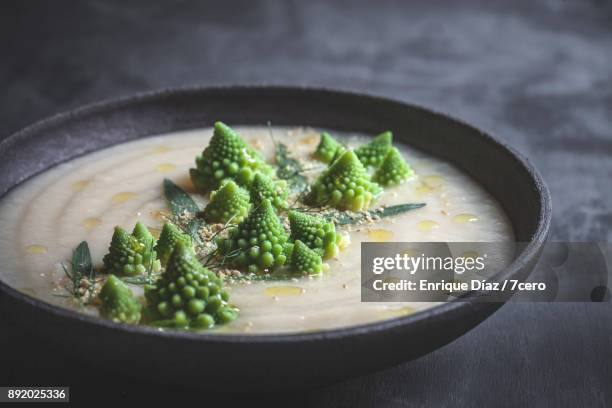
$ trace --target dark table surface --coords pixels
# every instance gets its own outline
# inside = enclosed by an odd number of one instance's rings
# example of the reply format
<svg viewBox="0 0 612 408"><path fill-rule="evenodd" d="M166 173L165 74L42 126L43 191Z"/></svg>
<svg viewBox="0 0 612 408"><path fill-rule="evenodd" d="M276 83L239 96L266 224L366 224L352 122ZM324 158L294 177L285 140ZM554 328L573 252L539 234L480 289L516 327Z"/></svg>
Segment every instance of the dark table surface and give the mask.
<svg viewBox="0 0 612 408"><path fill-rule="evenodd" d="M133 2L3 1L0 6L0 137L4 137L33 121L86 103L161 88L190 85L262 83L323 86L369 92L413 102L447 112L492 132L526 155L540 169L552 192L554 211L552 240L609 241L612 236L612 13L612 3L603 1L473 1L419 2L226 1L212 6L204 2ZM429 355L388 370L296 396L270 396L266 403L329 406L482 406L608 406L612 404L612 306L608 304L567 303L563 304L508 304L468 334ZM107 398L169 400L186 395L183 390L162 390L100 373L65 355L49 352L52 344L16 329L0 313L0 384L71 384L74 399L105 398L91 384L103 381Z"/></svg>

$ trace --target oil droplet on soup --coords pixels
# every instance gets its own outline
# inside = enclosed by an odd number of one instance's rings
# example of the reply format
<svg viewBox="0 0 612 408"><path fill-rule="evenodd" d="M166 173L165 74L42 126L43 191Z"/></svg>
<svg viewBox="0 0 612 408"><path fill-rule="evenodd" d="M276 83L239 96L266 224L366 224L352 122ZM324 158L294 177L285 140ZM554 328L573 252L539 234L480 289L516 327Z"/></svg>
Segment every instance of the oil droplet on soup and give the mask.
<svg viewBox="0 0 612 408"><path fill-rule="evenodd" d="M464 214L459 214L453 217L453 221L457 223L467 223L474 222L478 220L478 217L472 214L466 213L462 213Z"/></svg>
<svg viewBox="0 0 612 408"><path fill-rule="evenodd" d="M417 225L418 228L422 231L428 231L439 228L440 225L436 222L431 220L423 220L425 221L420 221Z"/></svg>
<svg viewBox="0 0 612 408"><path fill-rule="evenodd" d="M34 244L26 247L26 251L31 254L43 254L47 253L48 249L48 248L42 245Z"/></svg>
<svg viewBox="0 0 612 408"><path fill-rule="evenodd" d="M428 176L423 176L419 178L419 183L415 187L415 191L419 197L427 194L439 190L443 183L443 177L438 175L426 175Z"/></svg>
<svg viewBox="0 0 612 408"><path fill-rule="evenodd" d="M385 242L390 241L393 237L394 236L393 232L388 230L382 229L371 229L369 230L368 231L368 239L372 242Z"/></svg>
<svg viewBox="0 0 612 408"><path fill-rule="evenodd" d="M151 151L154 154L160 154L165 153L171 150L170 148L166 146L161 145L152 148Z"/></svg>
<svg viewBox="0 0 612 408"><path fill-rule="evenodd" d="M414 257L418 255L418 251L412 248L409 248L404 251L404 254L409 257Z"/></svg>
<svg viewBox="0 0 612 408"><path fill-rule="evenodd" d="M461 257L466 258L474 259L478 257L480 255L475 251L465 251L461 256Z"/></svg>
<svg viewBox="0 0 612 408"><path fill-rule="evenodd" d="M435 188L433 188L422 182L415 186L415 191L417 194L417 196L420 196L425 195L434 191L435 191Z"/></svg>
<svg viewBox="0 0 612 408"><path fill-rule="evenodd" d="M111 199L113 204L117 204L129 201L137 197L137 194L132 192L122 192L115 194Z"/></svg>
<svg viewBox="0 0 612 408"><path fill-rule="evenodd" d="M167 163L161 163L163 164L159 164L156 168L157 171L162 173L166 173L174 171L176 168L177 167L173 164Z"/></svg>
<svg viewBox="0 0 612 408"><path fill-rule="evenodd" d="M431 188L437 188L442 186L444 180L442 176L436 175L429 175L421 178L421 181L426 185Z"/></svg>
<svg viewBox="0 0 612 408"><path fill-rule="evenodd" d="M317 143L319 139L319 135L317 134L309 134L299 139L299 143L305 145L312 145Z"/></svg>
<svg viewBox="0 0 612 408"><path fill-rule="evenodd" d="M385 319L389 319L391 318L405 316L414 313L414 309L412 307L407 306L397 309L393 309L385 310L380 313L380 318Z"/></svg>
<svg viewBox="0 0 612 408"><path fill-rule="evenodd" d="M264 294L269 297L278 297L297 296L302 294L305 292L302 288L294 286L272 286L274 287L269 287L264 290Z"/></svg>
<svg viewBox="0 0 612 408"><path fill-rule="evenodd" d="M90 181L86 180L81 180L74 182L72 185L72 189L75 191L80 191L86 188L90 183Z"/></svg>
<svg viewBox="0 0 612 408"><path fill-rule="evenodd" d="M81 223L86 229L92 229L100 225L101 224L101 220L99 218L95 217L90 217L92 218L87 218L82 220Z"/></svg>

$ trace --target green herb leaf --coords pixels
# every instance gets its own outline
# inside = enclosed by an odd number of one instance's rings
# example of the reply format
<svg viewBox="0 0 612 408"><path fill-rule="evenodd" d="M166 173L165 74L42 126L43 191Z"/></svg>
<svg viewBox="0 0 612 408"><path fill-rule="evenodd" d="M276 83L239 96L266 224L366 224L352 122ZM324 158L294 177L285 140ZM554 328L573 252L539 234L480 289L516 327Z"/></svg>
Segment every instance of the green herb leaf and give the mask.
<svg viewBox="0 0 612 408"><path fill-rule="evenodd" d="M137 276L133 277L121 277L121 280L126 283L136 285L142 285L151 284L152 282L151 278L148 276Z"/></svg>
<svg viewBox="0 0 612 408"><path fill-rule="evenodd" d="M370 218L383 218L398 215L406 212L424 207L426 203L406 203L404 204L400 204L363 212L355 213L333 213L325 214L324 217L332 221L337 225L343 225L356 224Z"/></svg>
<svg viewBox="0 0 612 408"><path fill-rule="evenodd" d="M164 187L164 195L169 208L174 216L179 216L186 212L196 214L199 210L197 203L181 188L169 179L164 179L163 185Z"/></svg>
<svg viewBox="0 0 612 408"><path fill-rule="evenodd" d="M290 188L294 191L302 191L306 189L308 185L306 177L302 175L303 169L304 171L302 164L296 159L291 156L286 145L282 143L274 141L275 147L275 158L277 169L277 176L281 179L286 180Z"/></svg>
<svg viewBox="0 0 612 408"><path fill-rule="evenodd" d="M74 297L79 298L81 297L81 293L79 289L83 278L87 278L90 283L89 288L90 296L91 298L94 288L95 278L95 274L88 245L86 241L82 241L74 250L71 262L71 272L67 275L70 277L72 285L72 293Z"/></svg>
<svg viewBox="0 0 612 408"><path fill-rule="evenodd" d="M185 212L194 214L195 215L199 213L199 209L197 204L191 197L191 196L169 179L164 179L163 185L164 187L164 194L168 206L174 217L181 217ZM183 229L177 222L177 226L178 226L191 236L191 238L198 242L200 241L199 230L205 221L196 217L188 221Z"/></svg>
<svg viewBox="0 0 612 408"><path fill-rule="evenodd" d="M196 240L198 243L201 239L200 236L199 231L203 224L205 224L205 221L199 218L194 218L187 223L186 228L186 232L190 235L192 239Z"/></svg>
<svg viewBox="0 0 612 408"><path fill-rule="evenodd" d="M76 248L73 253L72 262L72 266L73 274L78 274L84 277L88 278L92 277L94 272L90 252L87 241L82 241Z"/></svg>
<svg viewBox="0 0 612 408"><path fill-rule="evenodd" d="M295 278L303 277L298 274L294 274L284 271L286 270L281 270L271 273L257 274L251 273L238 276L230 276L223 278L227 281L234 283L249 281L254 282L281 281L286 281Z"/></svg>

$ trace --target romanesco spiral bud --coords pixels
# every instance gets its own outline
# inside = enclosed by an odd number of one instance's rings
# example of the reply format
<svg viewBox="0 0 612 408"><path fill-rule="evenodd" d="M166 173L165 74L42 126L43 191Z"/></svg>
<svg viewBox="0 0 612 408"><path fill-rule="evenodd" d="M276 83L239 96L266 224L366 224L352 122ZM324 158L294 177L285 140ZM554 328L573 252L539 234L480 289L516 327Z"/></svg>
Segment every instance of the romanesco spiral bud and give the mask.
<svg viewBox="0 0 612 408"><path fill-rule="evenodd" d="M190 176L195 187L203 193L219 187L222 181L229 179L233 180L239 185L248 187L251 183L255 172L259 171L268 174L272 174L272 169L256 151L248 146L244 140L233 130L222 122L216 122L212 139L202 154L196 157L196 169L190 169Z"/></svg>
<svg viewBox="0 0 612 408"><path fill-rule="evenodd" d="M322 261L321 256L299 240L295 240L291 258L291 271L307 275L319 275L322 271Z"/></svg>
<svg viewBox="0 0 612 408"><path fill-rule="evenodd" d="M161 265L158 259L157 260L157 255L154 249L155 245L155 239L146 226L140 222L137 222L133 230L132 235L134 237L141 243L143 244L145 248L143 254L143 264L146 269L150 267L153 271L157 271L160 269Z"/></svg>
<svg viewBox="0 0 612 408"><path fill-rule="evenodd" d="M338 155L347 149L326 132L322 132L320 136L320 141L314 153L314 157L323 162L328 164L332 162Z"/></svg>
<svg viewBox="0 0 612 408"><path fill-rule="evenodd" d="M392 134L389 130L378 135L368 143L361 146L355 149L355 153L364 166L369 167L378 167L382 162L392 146Z"/></svg>
<svg viewBox="0 0 612 408"><path fill-rule="evenodd" d="M109 247L109 251L104 257L103 261L106 272L121 275L133 276L147 272L149 268L154 271L160 270L160 264L153 249L154 239L146 227L140 223L137 223L132 235L128 234L125 230L120 227L115 227L114 233Z"/></svg>
<svg viewBox="0 0 612 408"><path fill-rule="evenodd" d="M203 215L205 220L210 223L225 223L230 222L234 224L238 224L247 216L250 206L249 197L249 193L245 190L237 185L233 180L226 180L218 190L212 192L210 201L203 211Z"/></svg>
<svg viewBox="0 0 612 408"><path fill-rule="evenodd" d="M237 310L228 304L229 296L228 292L224 290L222 280L213 273L201 265L190 248L182 242L178 240L168 261L166 270L155 284L145 287L145 297L147 301L147 316L153 325L185 329L191 328L205 329L234 320L238 314Z"/></svg>
<svg viewBox="0 0 612 408"><path fill-rule="evenodd" d="M406 163L398 149L392 148L388 153L380 166L373 175L372 179L383 186L397 185L410 178L413 172L410 166Z"/></svg>
<svg viewBox="0 0 612 408"><path fill-rule="evenodd" d="M273 180L269 177L260 173L256 173L255 175L249 191L251 200L254 205L259 205L263 199L268 199L276 209L284 209L288 207L287 199L288 193L286 182L285 180Z"/></svg>
<svg viewBox="0 0 612 408"><path fill-rule="evenodd" d="M100 291L99 298L101 302L100 311L101 316L119 323L136 324L140 321L142 305L137 299L127 285L114 275L110 275Z"/></svg>
<svg viewBox="0 0 612 408"><path fill-rule="evenodd" d="M271 269L276 266L282 266L286 261L288 252L291 247L287 242L288 236L270 201L265 198L260 205L254 207L247 218L229 232L229 237L218 242L221 253L230 263L238 267L246 268L250 272L254 272Z"/></svg>
<svg viewBox="0 0 612 408"><path fill-rule="evenodd" d="M169 259L174 249L175 244L180 241L185 244L186 247L194 249L191 237L187 234L181 231L177 226L170 222L166 222L163 227L155 248L155 250L162 266L166 266Z"/></svg>
<svg viewBox="0 0 612 408"><path fill-rule="evenodd" d="M155 239L146 226L140 222L137 222L132 232L132 235L146 246L150 246L154 243Z"/></svg>
<svg viewBox="0 0 612 408"><path fill-rule="evenodd" d="M346 151L327 169L321 174L312 186L310 192L306 198L306 203L316 206L321 206L328 205L341 210L362 211L368 208L372 200L382 192L382 188L377 184L370 181L365 169L353 151Z"/></svg>
<svg viewBox="0 0 612 408"><path fill-rule="evenodd" d="M330 259L337 255L339 251L338 244L342 237L336 233L334 222L327 221L321 217L311 215L296 211L290 211L288 215L291 233L290 238L293 242L299 240L312 249L325 259Z"/></svg>

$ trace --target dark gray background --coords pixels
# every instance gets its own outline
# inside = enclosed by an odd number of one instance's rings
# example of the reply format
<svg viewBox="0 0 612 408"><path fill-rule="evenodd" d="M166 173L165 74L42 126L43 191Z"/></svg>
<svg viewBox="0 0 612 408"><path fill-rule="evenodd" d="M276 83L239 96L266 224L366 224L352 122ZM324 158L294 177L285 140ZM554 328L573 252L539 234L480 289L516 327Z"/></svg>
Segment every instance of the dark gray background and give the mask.
<svg viewBox="0 0 612 408"><path fill-rule="evenodd" d="M448 1L390 2L254 1L238 2L131 2L3 1L0 5L0 137L6 136L33 121L87 103L153 89L194 84L244 84L261 83L315 85L365 91L421 104L454 115L492 132L529 157L541 171L552 192L554 209L553 240L611 240L612 212L612 4L602 1ZM509 304L468 334L440 350L396 368L298 396L272 397L267 403L357 406L489 405L506 406L603 406L612 404L612 307L608 304ZM96 380L106 384L89 398L119 398L138 401L147 387L93 371L67 356L48 352L49 342L31 338L3 320L0 324L0 383L72 385L71 397L83 400ZM167 389L158 399L182 397L187 393Z"/></svg>

